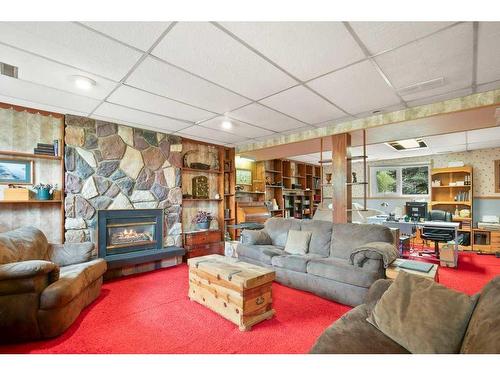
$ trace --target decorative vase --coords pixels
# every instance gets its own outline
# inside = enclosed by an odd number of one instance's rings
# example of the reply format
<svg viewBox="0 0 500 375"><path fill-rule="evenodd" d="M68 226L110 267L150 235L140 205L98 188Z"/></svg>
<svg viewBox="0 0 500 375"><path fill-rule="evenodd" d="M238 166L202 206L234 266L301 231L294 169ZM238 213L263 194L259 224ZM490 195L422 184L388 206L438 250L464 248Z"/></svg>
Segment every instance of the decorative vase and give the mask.
<svg viewBox="0 0 500 375"><path fill-rule="evenodd" d="M41 188L37 190L37 195L36 193L37 200L50 200L51 198L50 189L48 188Z"/></svg>
<svg viewBox="0 0 500 375"><path fill-rule="evenodd" d="M205 229L203 230L209 229L210 225L210 221L208 221L204 222L196 223L196 228L200 230L201 230Z"/></svg>
<svg viewBox="0 0 500 375"><path fill-rule="evenodd" d="M332 173L326 173L326 181L329 185L330 181L331 183Z"/></svg>

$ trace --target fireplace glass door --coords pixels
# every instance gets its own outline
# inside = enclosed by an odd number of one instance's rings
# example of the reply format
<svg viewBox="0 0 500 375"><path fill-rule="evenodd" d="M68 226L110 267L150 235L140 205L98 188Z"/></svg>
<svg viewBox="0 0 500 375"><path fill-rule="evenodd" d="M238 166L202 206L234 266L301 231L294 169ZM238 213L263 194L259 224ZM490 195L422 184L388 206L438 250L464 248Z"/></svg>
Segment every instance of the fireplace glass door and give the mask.
<svg viewBox="0 0 500 375"><path fill-rule="evenodd" d="M106 245L108 254L120 253L132 250L139 246L139 247L144 248L149 246L150 244L153 248L156 243L156 236L155 232L156 228L156 222L139 222L141 223L111 224L107 224L107 243Z"/></svg>

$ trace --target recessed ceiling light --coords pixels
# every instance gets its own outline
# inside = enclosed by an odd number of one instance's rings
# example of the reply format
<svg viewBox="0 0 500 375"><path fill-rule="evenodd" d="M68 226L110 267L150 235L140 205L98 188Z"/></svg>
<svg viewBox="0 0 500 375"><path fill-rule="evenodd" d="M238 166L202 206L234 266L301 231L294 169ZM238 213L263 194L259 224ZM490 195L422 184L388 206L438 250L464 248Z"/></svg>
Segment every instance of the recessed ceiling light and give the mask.
<svg viewBox="0 0 500 375"><path fill-rule="evenodd" d="M78 75L73 75L75 76L72 76L75 86L79 89L84 90L89 90L95 86L96 86L96 81L93 80L87 77Z"/></svg>
<svg viewBox="0 0 500 375"><path fill-rule="evenodd" d="M224 120L221 125L223 129L231 129L232 127L232 123L228 120Z"/></svg>

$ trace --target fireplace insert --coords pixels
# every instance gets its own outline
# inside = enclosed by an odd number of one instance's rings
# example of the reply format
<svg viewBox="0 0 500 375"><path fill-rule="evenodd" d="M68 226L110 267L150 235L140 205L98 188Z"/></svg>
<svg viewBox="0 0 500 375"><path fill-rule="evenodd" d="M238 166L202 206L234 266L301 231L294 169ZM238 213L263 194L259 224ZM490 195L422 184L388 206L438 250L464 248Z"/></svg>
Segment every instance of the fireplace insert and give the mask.
<svg viewBox="0 0 500 375"><path fill-rule="evenodd" d="M148 261L156 260L171 256L183 255L184 249L172 247L163 248L163 232L164 214L162 209L137 209L127 210L98 210L98 256L108 261L108 267L112 268L126 264L136 264Z"/></svg>

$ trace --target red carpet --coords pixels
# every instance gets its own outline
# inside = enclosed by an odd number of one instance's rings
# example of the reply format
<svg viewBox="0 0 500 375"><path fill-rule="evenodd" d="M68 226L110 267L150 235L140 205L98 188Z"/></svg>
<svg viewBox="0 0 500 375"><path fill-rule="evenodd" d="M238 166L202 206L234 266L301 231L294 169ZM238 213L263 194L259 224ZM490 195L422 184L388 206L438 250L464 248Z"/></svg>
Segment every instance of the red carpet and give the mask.
<svg viewBox="0 0 500 375"><path fill-rule="evenodd" d="M0 353L289 353L306 353L323 330L347 311L349 307L303 292L275 284L273 288L274 305L277 313L274 319L260 323L249 332L240 332L235 325L187 298L187 265L175 267L120 279L104 284L100 298L87 308L67 332L55 339L0 347ZM500 274L500 259L490 256L465 253L460 255L459 269L440 268L440 283L470 294L475 293L494 276Z"/></svg>

